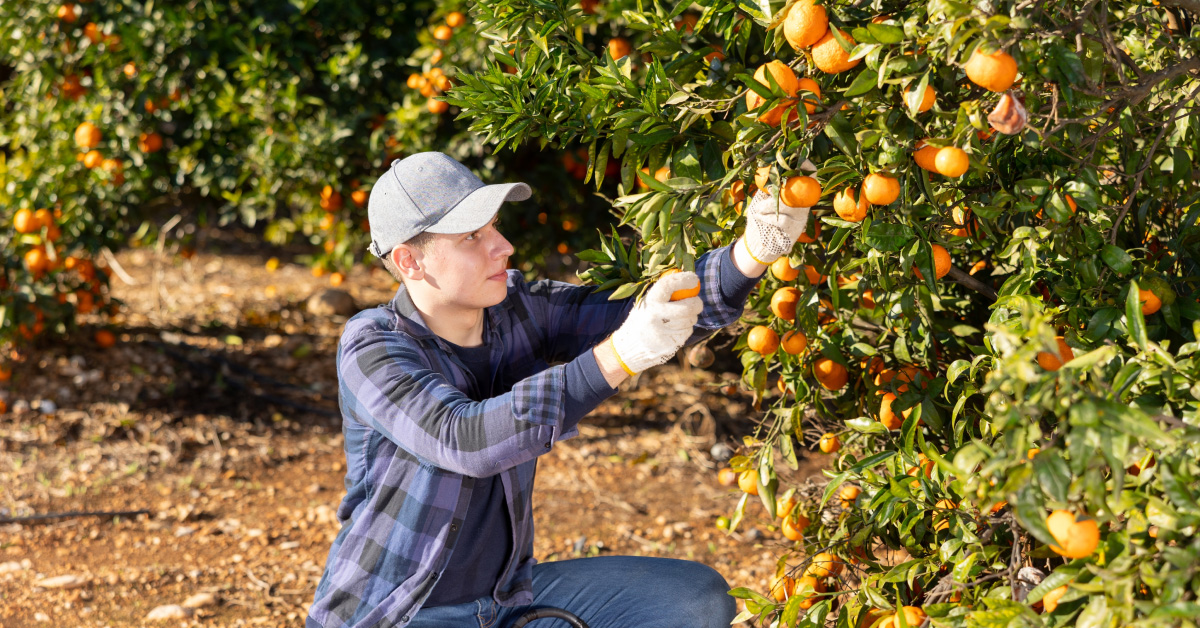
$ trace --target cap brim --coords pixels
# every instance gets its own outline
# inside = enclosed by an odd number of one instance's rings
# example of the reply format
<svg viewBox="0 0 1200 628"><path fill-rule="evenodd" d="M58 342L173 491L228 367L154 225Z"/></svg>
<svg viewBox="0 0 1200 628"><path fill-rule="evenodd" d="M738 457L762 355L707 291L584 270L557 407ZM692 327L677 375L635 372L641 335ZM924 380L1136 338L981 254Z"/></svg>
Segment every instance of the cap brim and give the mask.
<svg viewBox="0 0 1200 628"><path fill-rule="evenodd" d="M470 233L486 225L498 211L501 205L507 201L522 201L531 197L531 189L526 183L512 183L487 185L476 190L467 196L439 221L424 230L431 233L444 234L453 234Z"/></svg>

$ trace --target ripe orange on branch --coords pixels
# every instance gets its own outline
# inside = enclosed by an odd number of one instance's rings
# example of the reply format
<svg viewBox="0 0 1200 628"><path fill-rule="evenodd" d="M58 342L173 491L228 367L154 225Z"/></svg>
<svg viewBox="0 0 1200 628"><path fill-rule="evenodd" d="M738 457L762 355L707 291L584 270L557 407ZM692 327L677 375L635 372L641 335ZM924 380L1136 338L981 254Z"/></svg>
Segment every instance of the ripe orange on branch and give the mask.
<svg viewBox="0 0 1200 628"><path fill-rule="evenodd" d="M813 47L811 51L814 63L819 69L826 73L835 74L854 68L860 63L861 59L850 60L850 51L855 45L854 39L844 30L838 31L850 48L844 49L834 36L831 28Z"/></svg>
<svg viewBox="0 0 1200 628"><path fill-rule="evenodd" d="M869 205L865 195L858 195L856 200L856 192L854 186L848 186L835 195L833 203L835 212L844 220L851 222L860 222L866 217Z"/></svg>
<svg viewBox="0 0 1200 628"><path fill-rule="evenodd" d="M935 278L940 279L948 273L952 265L952 261L948 252L944 247L938 244L931 245L932 260L934 268ZM918 267L913 266L913 270L918 279L923 280L923 275Z"/></svg>
<svg viewBox="0 0 1200 628"><path fill-rule="evenodd" d="M770 309L773 314L779 318L788 321L793 321L796 316L796 309L800 296L800 292L796 288L789 286L785 286L775 291L770 302Z"/></svg>
<svg viewBox="0 0 1200 628"><path fill-rule="evenodd" d="M815 4L815 0L801 0L791 6L783 22L784 34L789 44L798 52L815 44L828 32L828 18L824 6Z"/></svg>
<svg viewBox="0 0 1200 628"><path fill-rule="evenodd" d="M794 176L783 181L780 199L783 203L793 207L811 207L819 202L822 191L821 185L814 179L808 176Z"/></svg>
<svg viewBox="0 0 1200 628"><path fill-rule="evenodd" d="M747 342L750 349L764 356L774 353L779 347L779 338L776 332L768 327L760 325L751 329L749 333Z"/></svg>
<svg viewBox="0 0 1200 628"><path fill-rule="evenodd" d="M844 366L826 357L823 357L816 360L813 365L814 376L822 386L828 390L838 390L844 387L848 381L848 372Z"/></svg>
<svg viewBox="0 0 1200 628"><path fill-rule="evenodd" d="M86 121L77 126L74 135L75 143L80 149L89 150L97 146L100 142L102 138L100 129L94 123Z"/></svg>
<svg viewBox="0 0 1200 628"><path fill-rule="evenodd" d="M754 76L755 80L764 86L770 88L770 82L767 76L768 71L774 81L785 94L790 97L795 97L799 88L799 83L795 74L790 67L778 60L773 60L759 67L756 71ZM786 110L795 104L795 100L786 100L759 116L759 120L770 125L778 125L781 121ZM748 90L746 96L746 104L747 110L754 111L766 100L753 90Z"/></svg>
<svg viewBox="0 0 1200 628"><path fill-rule="evenodd" d="M1056 510L1047 517L1046 524L1057 544L1049 546L1054 552L1068 558L1085 558L1091 555L1097 547L1099 542L1099 529L1095 520L1089 519L1079 520L1074 513L1066 510Z"/></svg>
<svg viewBox="0 0 1200 628"><path fill-rule="evenodd" d="M791 282L798 278L800 270L792 267L789 259L785 256L779 258L771 264L770 268L773 275L782 282Z"/></svg>
<svg viewBox="0 0 1200 628"><path fill-rule="evenodd" d="M1011 55L999 50L992 53L986 53L976 48L964 67L969 80L979 86L994 92L1003 92L1009 89L1015 81L1018 70L1017 63Z"/></svg>
<svg viewBox="0 0 1200 628"><path fill-rule="evenodd" d="M1063 336L1058 336L1056 339L1058 350L1058 356L1045 351L1037 353L1037 363L1044 369L1048 371L1056 371L1060 369L1062 365L1074 358L1073 352L1070 346L1066 344L1065 340Z"/></svg>
<svg viewBox="0 0 1200 628"><path fill-rule="evenodd" d="M927 111L932 107L936 100L936 92L932 86L926 85L925 90L919 95L914 91L912 87L906 87L903 93L903 99L906 106L910 108L915 108L920 113Z"/></svg>
<svg viewBox="0 0 1200 628"><path fill-rule="evenodd" d="M865 177L862 188L862 192L867 202L873 205L887 205L898 199L900 192L900 185L897 179L880 173L872 173Z"/></svg>
<svg viewBox="0 0 1200 628"><path fill-rule="evenodd" d="M840 439L834 433L826 433L821 436L818 446L823 453L834 453L841 449Z"/></svg>
<svg viewBox="0 0 1200 628"><path fill-rule="evenodd" d="M787 354L797 355L803 352L807 347L807 338L802 331L796 330L791 330L785 333L781 341L781 346Z"/></svg>

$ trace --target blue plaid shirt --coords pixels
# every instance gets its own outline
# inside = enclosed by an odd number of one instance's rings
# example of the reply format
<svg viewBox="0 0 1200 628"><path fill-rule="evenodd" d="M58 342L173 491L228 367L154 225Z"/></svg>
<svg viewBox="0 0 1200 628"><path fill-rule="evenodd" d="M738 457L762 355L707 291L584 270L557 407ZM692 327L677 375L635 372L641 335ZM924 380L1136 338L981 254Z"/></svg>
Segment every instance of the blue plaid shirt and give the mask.
<svg viewBox="0 0 1200 628"><path fill-rule="evenodd" d="M513 606L532 603L533 531L531 500L537 457L550 451L555 442L576 436L579 430L565 421L565 365L549 363L592 358L590 350L619 327L634 304L633 299L608 300L609 292L547 280L528 283L518 271L508 271L506 300L486 309L493 364L502 364L494 390L508 392L477 402L464 395L473 376L446 342L429 330L402 285L390 303L358 313L347 322L339 344L337 368L347 463L346 494L337 512L342 528L334 541L306 623L309 628L387 627L407 625L419 610L451 558L477 478L498 475L504 487L516 550L500 575L492 595L502 605ZM744 296L735 308L723 299L718 279L732 262L727 246L702 255L696 262L704 305L691 344L738 320Z"/></svg>

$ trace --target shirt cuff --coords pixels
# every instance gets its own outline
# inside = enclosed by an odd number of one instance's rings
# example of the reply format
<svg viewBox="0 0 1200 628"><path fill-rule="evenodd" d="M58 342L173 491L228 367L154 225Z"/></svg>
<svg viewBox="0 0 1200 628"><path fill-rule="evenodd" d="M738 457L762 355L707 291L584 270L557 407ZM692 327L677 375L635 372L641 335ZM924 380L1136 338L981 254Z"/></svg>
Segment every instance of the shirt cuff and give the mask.
<svg viewBox="0 0 1200 628"><path fill-rule="evenodd" d="M723 302L730 308L741 309L762 276L756 277L748 277L737 268L732 258L732 246L727 246L721 252L719 282L720 291Z"/></svg>
<svg viewBox="0 0 1200 628"><path fill-rule="evenodd" d="M562 427L562 433L567 433L575 429L580 420L599 405L603 401L616 393L617 389L610 386L604 376L596 360L594 351L589 349L565 366L566 385L565 389L566 393L564 417Z"/></svg>

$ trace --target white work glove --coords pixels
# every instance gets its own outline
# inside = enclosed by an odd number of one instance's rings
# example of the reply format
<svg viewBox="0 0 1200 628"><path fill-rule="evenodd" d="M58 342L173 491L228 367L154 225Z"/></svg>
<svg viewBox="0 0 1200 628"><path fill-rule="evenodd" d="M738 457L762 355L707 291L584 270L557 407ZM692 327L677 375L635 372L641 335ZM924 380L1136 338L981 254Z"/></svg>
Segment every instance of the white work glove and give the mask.
<svg viewBox="0 0 1200 628"><path fill-rule="evenodd" d="M670 298L675 291L696 288L699 284L699 277L693 272L678 272L659 279L646 293L640 302L635 305L624 322L611 337L612 347L626 372L632 375L668 361L692 334L704 305L698 295L672 302Z"/></svg>
<svg viewBox="0 0 1200 628"><path fill-rule="evenodd" d="M752 257L761 264L769 265L780 257L790 253L795 243L804 232L808 221L810 207L791 207L780 201L776 202L779 195L760 190L751 201L745 213L747 221L743 242Z"/></svg>

